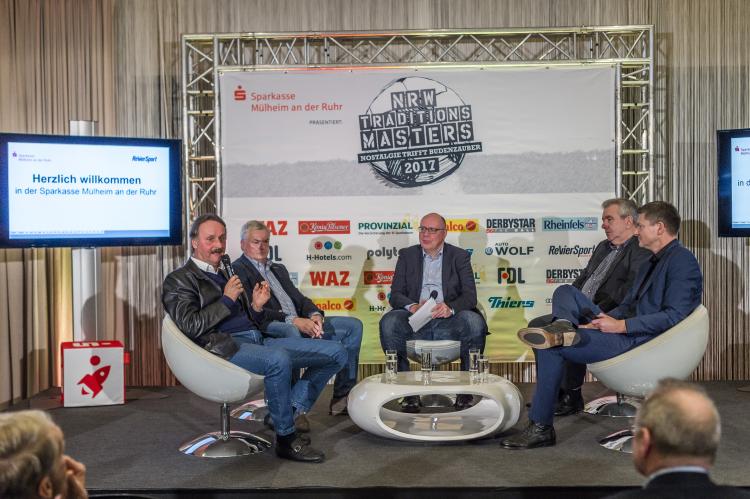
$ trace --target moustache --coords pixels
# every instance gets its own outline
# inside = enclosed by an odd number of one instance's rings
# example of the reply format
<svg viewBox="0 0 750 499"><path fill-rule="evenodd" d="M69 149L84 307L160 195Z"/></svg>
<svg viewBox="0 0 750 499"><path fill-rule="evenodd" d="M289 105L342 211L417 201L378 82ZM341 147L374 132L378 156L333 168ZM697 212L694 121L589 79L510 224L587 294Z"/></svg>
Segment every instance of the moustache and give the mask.
<svg viewBox="0 0 750 499"><path fill-rule="evenodd" d="M218 254L222 255L224 252L224 250L220 248L215 249L211 250L211 254Z"/></svg>

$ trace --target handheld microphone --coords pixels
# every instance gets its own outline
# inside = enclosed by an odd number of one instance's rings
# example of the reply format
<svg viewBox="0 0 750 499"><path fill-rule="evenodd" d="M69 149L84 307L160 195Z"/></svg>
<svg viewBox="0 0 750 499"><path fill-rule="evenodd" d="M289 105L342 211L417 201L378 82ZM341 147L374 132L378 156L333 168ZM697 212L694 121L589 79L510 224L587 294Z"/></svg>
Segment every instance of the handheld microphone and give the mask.
<svg viewBox="0 0 750 499"><path fill-rule="evenodd" d="M438 295L438 292L435 290L433 290L430 294L430 298L435 299L437 299Z"/></svg>
<svg viewBox="0 0 750 499"><path fill-rule="evenodd" d="M228 278L231 278L235 273L232 267L231 262L231 258L226 253L221 256L221 262L226 273Z"/></svg>

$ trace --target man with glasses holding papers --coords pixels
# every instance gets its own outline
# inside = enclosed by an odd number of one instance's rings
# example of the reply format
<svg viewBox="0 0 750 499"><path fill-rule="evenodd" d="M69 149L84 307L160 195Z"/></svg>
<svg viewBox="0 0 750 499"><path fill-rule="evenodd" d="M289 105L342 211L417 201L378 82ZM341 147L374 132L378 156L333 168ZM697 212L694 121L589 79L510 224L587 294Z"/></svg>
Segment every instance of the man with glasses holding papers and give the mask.
<svg viewBox="0 0 750 499"><path fill-rule="evenodd" d="M403 249L398 258L391 288L390 305L394 308L380 319L380 339L383 350L397 350L398 371L409 371L406 347L407 340L457 340L461 342L461 370L468 371L469 349L484 349L487 326L484 319L476 308L477 300L476 288L469 253L462 249L444 242L447 234L445 218L436 213L431 213L422 217L419 228L419 238L420 244ZM430 312L431 320L415 332L409 322L409 318L433 296L435 304ZM403 412L420 412L419 396L404 397L401 404ZM458 410L471 406L472 395L459 394L454 405Z"/></svg>

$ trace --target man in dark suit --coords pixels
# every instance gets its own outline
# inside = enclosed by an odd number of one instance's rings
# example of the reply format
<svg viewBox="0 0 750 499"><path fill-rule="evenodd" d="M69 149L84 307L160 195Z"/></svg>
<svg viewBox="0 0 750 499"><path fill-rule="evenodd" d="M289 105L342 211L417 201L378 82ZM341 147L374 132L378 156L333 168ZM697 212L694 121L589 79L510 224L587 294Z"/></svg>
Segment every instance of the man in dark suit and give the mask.
<svg viewBox="0 0 750 499"><path fill-rule="evenodd" d="M602 202L602 225L606 238L597 245L586 267L572 284L597 305L605 314L619 305L631 287L640 267L648 260L652 253L646 249L639 246L636 234L636 225L638 217L637 207L632 200L620 198L614 198ZM577 413L583 409L584 403L580 390L586 374L586 365L565 360L564 375L554 416L564 416ZM553 316L550 314L530 320L528 327L541 327L553 322Z"/></svg>
<svg viewBox="0 0 750 499"><path fill-rule="evenodd" d="M643 266L623 302L606 314L579 290L569 285L558 287L553 295L553 313L555 321L544 327L522 328L518 334L520 339L537 350L538 381L529 416L529 424L523 432L503 440L500 445L507 448L529 448L554 445L556 440L554 429L552 425L557 394L562 379L564 360L580 363L598 362L614 357L648 341L683 320L700 304L702 291L702 277L699 265L692 253L681 245L677 239L680 223L680 217L675 207L665 202L652 202L640 207L637 227L639 244L653 253L649 263Z"/></svg>
<svg viewBox="0 0 750 499"><path fill-rule="evenodd" d="M640 407L636 416L634 434L632 458L637 471L648 478L642 489L623 492L610 497L618 499L635 498L750 498L750 492L726 486L718 486L709 478L709 471L714 462L720 439L721 428L719 415L715 405L700 386L688 382L671 379L661 381Z"/></svg>
<svg viewBox="0 0 750 499"><path fill-rule="evenodd" d="M244 224L241 231L241 247L244 255L233 262L233 267L246 289L253 289L257 284L265 282L269 284L271 296L264 306L265 316L268 321L260 326L266 335L278 338L320 338L339 342L346 348L348 359L347 364L336 376L329 411L331 415L346 414L348 394L356 383L358 368L359 353L362 339L363 326L360 320L354 317L325 317L324 312L298 290L293 283L285 266L268 260L270 239L270 231L264 223L256 220L251 220Z"/></svg>
<svg viewBox="0 0 750 499"><path fill-rule="evenodd" d="M382 317L379 325L382 350L397 350L398 370L409 371L406 349L406 341L412 339L440 340L445 339L459 340L461 344L461 370L468 370L469 349L484 349L487 327L483 317L476 309L477 301L476 288L468 252L444 242L447 232L445 219L437 213L430 213L422 218L419 228L419 238L420 244L403 249L399 254L393 279L389 301L393 309ZM432 319L415 333L408 322L409 316L413 314L430 298L431 294L436 294L435 305L431 312ZM404 397L401 408L406 412L419 412L419 397ZM456 407L462 409L471 405L472 397L466 394L457 396Z"/></svg>

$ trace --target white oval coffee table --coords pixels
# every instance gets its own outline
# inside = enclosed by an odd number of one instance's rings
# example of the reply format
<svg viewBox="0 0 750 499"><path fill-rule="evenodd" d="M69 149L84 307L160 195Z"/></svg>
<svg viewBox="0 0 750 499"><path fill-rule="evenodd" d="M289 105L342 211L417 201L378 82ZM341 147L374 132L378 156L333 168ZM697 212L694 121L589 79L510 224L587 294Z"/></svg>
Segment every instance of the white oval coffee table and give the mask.
<svg viewBox="0 0 750 499"><path fill-rule="evenodd" d="M370 433L388 438L411 441L456 441L480 438L504 431L515 425L519 418L523 401L519 390L505 378L497 375L488 375L486 382L473 382L469 372L451 371L432 371L426 384L421 371L399 372L393 380L388 380L385 374L374 375L364 379L353 388L348 397L348 411L351 419L361 428ZM424 406L418 414L399 412L395 400L412 395L420 396L432 394L455 396L460 393L482 398L470 408L458 411L438 412Z"/></svg>

